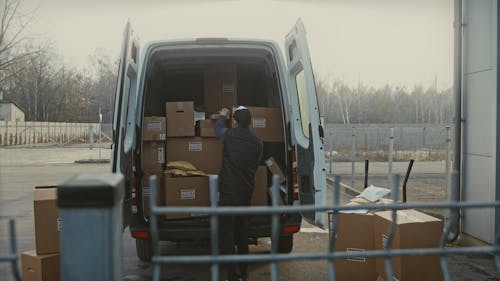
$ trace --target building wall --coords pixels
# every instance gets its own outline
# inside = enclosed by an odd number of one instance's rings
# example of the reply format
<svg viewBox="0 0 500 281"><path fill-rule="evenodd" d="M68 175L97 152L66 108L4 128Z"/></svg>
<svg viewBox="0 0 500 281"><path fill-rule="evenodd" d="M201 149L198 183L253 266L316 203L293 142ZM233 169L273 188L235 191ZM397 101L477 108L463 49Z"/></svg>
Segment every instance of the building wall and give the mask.
<svg viewBox="0 0 500 281"><path fill-rule="evenodd" d="M10 103L0 103L0 120L5 120L10 121L11 115L11 108Z"/></svg>
<svg viewBox="0 0 500 281"><path fill-rule="evenodd" d="M13 104L11 104L11 120L13 121L24 122L25 120L25 114L23 111Z"/></svg>
<svg viewBox="0 0 500 281"><path fill-rule="evenodd" d="M463 115L464 120L462 124L463 133L462 154L462 200L469 201L491 201L495 199L496 179L497 108L497 0L476 1L472 0L464 0L463 5L464 30L463 35ZM495 230L495 214L493 209L465 209L463 213L463 232L489 243L493 243Z"/></svg>
<svg viewBox="0 0 500 281"><path fill-rule="evenodd" d="M0 103L0 120L13 121L24 122L25 120L25 113L13 103L7 102L9 103Z"/></svg>

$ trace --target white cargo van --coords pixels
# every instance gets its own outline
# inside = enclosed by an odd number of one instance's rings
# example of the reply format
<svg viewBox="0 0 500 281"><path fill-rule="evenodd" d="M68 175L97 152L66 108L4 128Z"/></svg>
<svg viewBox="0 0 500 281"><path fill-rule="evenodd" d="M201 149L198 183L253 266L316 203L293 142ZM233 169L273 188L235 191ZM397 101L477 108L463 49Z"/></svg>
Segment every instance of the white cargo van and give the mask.
<svg viewBox="0 0 500 281"><path fill-rule="evenodd" d="M281 108L282 115L284 142L264 144L263 160L272 155L286 176L283 201L285 205L300 204L324 205L326 201L326 188L323 130L320 119L314 80L304 26L300 19L286 37L285 44L286 56L284 61L278 44L274 41L216 38L158 41L150 42L141 48L134 37L129 22L125 29L120 61L115 102L113 128L113 145L111 169L115 173L122 173L126 179L126 188L124 204L124 224L130 228L131 235L136 239L137 253L140 260L149 260L151 256L151 242L149 232L148 218L144 213L142 185L141 138L143 116L160 115L166 101L187 100L194 101L195 106L203 106L203 69L209 65L227 64L236 65L238 105ZM159 239L165 241L199 241L211 238L209 218L194 218L175 220L161 218L159 225ZM293 245L293 234L299 231L302 215L308 222L324 228L326 223L324 213L283 214L280 219L280 229L279 252L291 252ZM271 223L270 216L251 217L249 238L254 239L271 236Z"/></svg>

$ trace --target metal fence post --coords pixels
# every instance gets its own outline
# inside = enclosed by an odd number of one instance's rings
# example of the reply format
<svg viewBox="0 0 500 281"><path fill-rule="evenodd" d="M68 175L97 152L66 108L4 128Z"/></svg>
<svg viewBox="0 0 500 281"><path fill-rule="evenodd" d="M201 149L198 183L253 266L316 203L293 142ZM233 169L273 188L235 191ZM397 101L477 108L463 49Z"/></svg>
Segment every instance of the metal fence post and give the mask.
<svg viewBox="0 0 500 281"><path fill-rule="evenodd" d="M330 132L330 143L329 148L330 152L329 159L329 174L332 175L333 173L333 134L334 133Z"/></svg>
<svg viewBox="0 0 500 281"><path fill-rule="evenodd" d="M120 174L80 174L75 176L58 186L58 204L62 221L61 240L61 281L84 281L88 280L101 281L122 280L121 262L122 240L122 207L124 184L124 177Z"/></svg>
<svg viewBox="0 0 500 281"><path fill-rule="evenodd" d="M352 170L351 181L351 185L354 189L355 183L355 146L355 127L352 127L352 149L351 153L352 163Z"/></svg>
<svg viewBox="0 0 500 281"><path fill-rule="evenodd" d="M394 129L392 126L390 129L389 143L388 162L388 188L391 188L392 186L392 169L393 153L394 135Z"/></svg>
<svg viewBox="0 0 500 281"><path fill-rule="evenodd" d="M449 187L450 167L450 155L449 151L450 147L449 145L451 141L449 137L450 126L446 126L445 145L445 198L448 199L449 191L450 185Z"/></svg>

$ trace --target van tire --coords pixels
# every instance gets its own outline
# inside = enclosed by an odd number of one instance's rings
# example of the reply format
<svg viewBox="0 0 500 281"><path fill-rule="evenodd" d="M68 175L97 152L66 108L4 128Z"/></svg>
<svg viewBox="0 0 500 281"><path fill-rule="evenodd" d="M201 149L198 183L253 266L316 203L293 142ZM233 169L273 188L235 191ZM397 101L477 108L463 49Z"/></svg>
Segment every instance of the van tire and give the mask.
<svg viewBox="0 0 500 281"><path fill-rule="evenodd" d="M152 243L151 239L135 239L136 241L136 252L139 259L144 262L148 262L151 261L152 257Z"/></svg>
<svg viewBox="0 0 500 281"><path fill-rule="evenodd" d="M284 236L280 236L279 238L278 247L278 252L281 253L289 253L292 251L293 247L293 235L288 235Z"/></svg>

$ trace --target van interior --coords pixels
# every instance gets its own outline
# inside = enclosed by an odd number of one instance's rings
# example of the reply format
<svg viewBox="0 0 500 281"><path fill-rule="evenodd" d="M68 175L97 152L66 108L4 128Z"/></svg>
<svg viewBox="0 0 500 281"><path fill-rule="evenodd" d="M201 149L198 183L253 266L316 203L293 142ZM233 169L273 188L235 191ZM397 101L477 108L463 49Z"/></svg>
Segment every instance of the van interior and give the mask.
<svg viewBox="0 0 500 281"><path fill-rule="evenodd" d="M151 53L145 74L148 79L144 82L143 116L165 116L165 102L194 101L195 116L208 119L213 112L207 112L206 101L210 97L206 95L204 85L205 69L219 65L235 65L237 79L236 84L237 105L264 107L280 107L283 113L281 94L282 90L277 76L276 65L272 52L268 49L262 47L250 48L218 48L190 48L182 49L157 48ZM291 154L287 156L286 142L264 142L262 162L272 156L285 173L291 166ZM291 204L291 195L282 196L285 204ZM268 171L268 186L271 187L271 173ZM291 194L292 187L288 186L289 194Z"/></svg>

